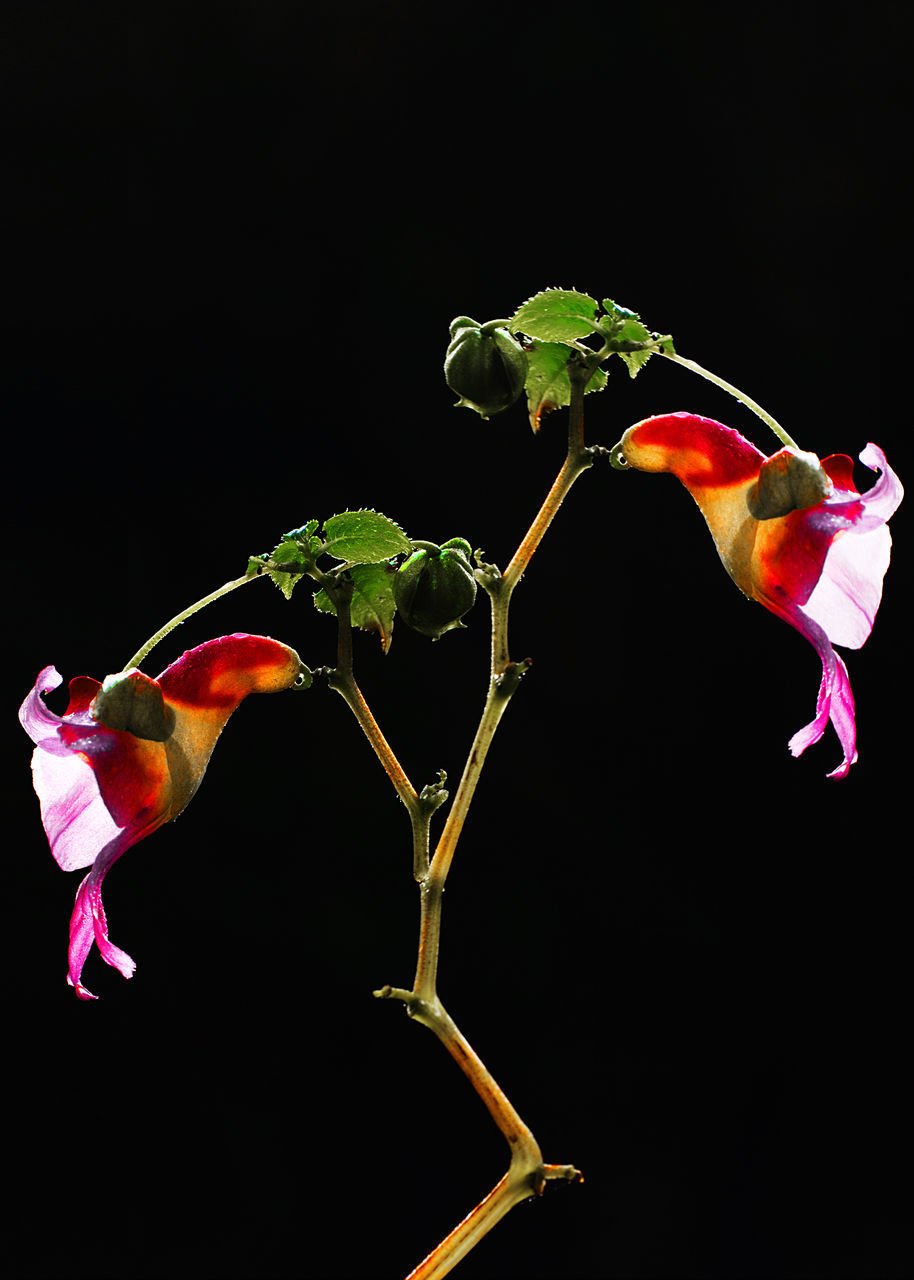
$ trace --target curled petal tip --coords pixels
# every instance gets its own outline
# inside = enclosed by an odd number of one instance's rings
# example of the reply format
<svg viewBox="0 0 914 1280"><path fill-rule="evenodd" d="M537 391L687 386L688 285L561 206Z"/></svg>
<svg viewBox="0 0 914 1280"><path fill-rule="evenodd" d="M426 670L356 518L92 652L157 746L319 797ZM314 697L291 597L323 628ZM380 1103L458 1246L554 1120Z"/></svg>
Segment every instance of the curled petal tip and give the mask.
<svg viewBox="0 0 914 1280"><path fill-rule="evenodd" d="M79 982L74 980L68 972L67 977L67 984L73 987L78 998L84 1001L95 1000L99 998Z"/></svg>

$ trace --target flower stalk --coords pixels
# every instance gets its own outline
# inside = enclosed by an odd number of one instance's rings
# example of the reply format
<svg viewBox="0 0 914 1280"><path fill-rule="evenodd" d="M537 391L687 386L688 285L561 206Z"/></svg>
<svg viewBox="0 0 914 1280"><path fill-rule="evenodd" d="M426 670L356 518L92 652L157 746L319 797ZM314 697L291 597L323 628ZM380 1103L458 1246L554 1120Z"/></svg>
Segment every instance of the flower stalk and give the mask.
<svg viewBox="0 0 914 1280"><path fill-rule="evenodd" d="M121 670L126 671L139 667L141 662L147 657L154 647L164 639L171 631L208 605L249 582L257 579L261 572L261 567L253 566L243 575L225 584L185 609L169 621L142 645Z"/></svg>
<svg viewBox="0 0 914 1280"><path fill-rule="evenodd" d="M782 444L790 448L799 449L798 445L776 419L765 410L754 400L738 388L694 361L660 348L658 354L694 372L727 392L757 415L771 429Z"/></svg>

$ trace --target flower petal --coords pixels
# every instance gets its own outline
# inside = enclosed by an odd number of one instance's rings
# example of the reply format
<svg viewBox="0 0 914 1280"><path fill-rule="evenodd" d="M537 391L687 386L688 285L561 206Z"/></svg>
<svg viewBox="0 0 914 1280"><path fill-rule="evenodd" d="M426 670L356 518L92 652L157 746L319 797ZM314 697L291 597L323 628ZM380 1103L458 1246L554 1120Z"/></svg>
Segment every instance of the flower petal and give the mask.
<svg viewBox="0 0 914 1280"><path fill-rule="evenodd" d="M815 648L822 662L823 672L817 697L816 714L812 721L794 734L788 744L791 754L797 757L821 738L830 719L843 749L843 762L826 776L839 779L847 775L850 766L857 761L855 714L855 704L847 670L842 658L835 652L825 631L791 602L781 604L770 602L768 608L803 634Z"/></svg>
<svg viewBox="0 0 914 1280"><path fill-rule="evenodd" d="M859 456L866 465L881 472L874 486L859 498L859 512L848 528L838 532L831 543L817 584L802 610L825 630L832 642L852 648L860 648L869 636L881 600L883 579L889 565L891 553L891 537L885 522L893 514L903 497L903 488L897 476L887 464L884 453L876 445L868 444Z"/></svg>
<svg viewBox="0 0 914 1280"><path fill-rule="evenodd" d="M105 963L117 969L126 980L133 976L136 966L132 958L109 941L107 921L102 901L101 888L106 873L117 859L136 841L123 834L103 849L96 859L92 870L81 883L77 892L70 923L69 965L67 980L82 1000L97 998L81 982L82 969L94 941Z"/></svg>
<svg viewBox="0 0 914 1280"><path fill-rule="evenodd" d="M870 634L881 599L883 579L889 565L891 553L891 535L885 525L858 536L853 529L839 534L830 547L817 585L803 607L805 614L823 628L833 643L856 649L862 646Z"/></svg>
<svg viewBox="0 0 914 1280"><path fill-rule="evenodd" d="M95 773L85 759L73 753L56 739L37 745L32 761L33 784L39 799L42 821L54 858L62 869L69 871L92 865L100 849L120 833L120 829L102 799Z"/></svg>
<svg viewBox="0 0 914 1280"><path fill-rule="evenodd" d="M41 695L58 687L63 679L52 665L42 671L20 709L20 721L36 746L32 760L33 785L39 798L42 821L54 858L64 870L75 870L92 864L99 850L118 835L120 830L102 799L93 769L83 756L76 754L60 740L59 730L65 721L47 707Z"/></svg>
<svg viewBox="0 0 914 1280"><path fill-rule="evenodd" d="M62 682L62 677L53 665L49 665L40 672L32 689L24 700L19 710L19 719L22 726L33 742L37 743L54 734L63 720L48 708L41 695L59 687Z"/></svg>

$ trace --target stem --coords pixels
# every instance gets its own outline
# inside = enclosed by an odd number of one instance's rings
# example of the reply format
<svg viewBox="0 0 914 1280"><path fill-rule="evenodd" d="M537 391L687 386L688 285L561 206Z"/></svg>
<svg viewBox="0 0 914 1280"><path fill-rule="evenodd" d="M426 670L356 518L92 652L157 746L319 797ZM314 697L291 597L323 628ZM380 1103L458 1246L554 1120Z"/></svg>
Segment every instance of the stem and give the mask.
<svg viewBox="0 0 914 1280"><path fill-rule="evenodd" d="M756 402L738 388L691 360L666 351L661 350L657 353L670 360L687 368L720 387L736 398L765 422L784 445L790 448L798 449L799 447L782 426Z"/></svg>
<svg viewBox="0 0 914 1280"><path fill-rule="evenodd" d="M369 741L403 803L411 814L419 809L419 797L382 732L351 672L347 674L337 669L328 673L328 683L344 698Z"/></svg>
<svg viewBox="0 0 914 1280"><path fill-rule="evenodd" d="M403 999L409 1015L430 1028L459 1065L508 1143L511 1154L509 1170L498 1184L410 1275L407 1280L438 1280L449 1272L515 1204L541 1191L549 1178L581 1179L579 1172L571 1166L544 1165L539 1145L487 1068L443 1008L436 991L443 893L452 860L493 736L529 662L511 662L508 645L508 618L511 595L576 478L592 464L594 454L583 445L583 397L599 355L593 354L570 358L568 368L571 387L568 449L562 467L533 522L503 575L487 569L492 615L491 667L486 701L453 803L426 875L419 875L421 916L417 967L412 991L385 987L374 995Z"/></svg>
<svg viewBox="0 0 914 1280"><path fill-rule="evenodd" d="M428 917L432 910L440 916L441 895L489 748L506 707L529 663L512 663L509 656L508 637L509 607L512 593L575 480L592 464L592 457L583 446L583 394L590 375L585 366L584 374L572 378L572 396L569 414L569 443L566 458L539 511L503 575L491 585L492 635L490 681L486 702L462 776L423 886L419 954L414 990L427 998L435 990L440 923Z"/></svg>
<svg viewBox="0 0 914 1280"><path fill-rule="evenodd" d="M438 1280L449 1273L466 1254L517 1204L535 1193L531 1188L525 1189L516 1187L509 1170L493 1189L439 1244L409 1275L405 1280Z"/></svg>
<svg viewBox="0 0 914 1280"><path fill-rule="evenodd" d="M509 664L508 649L508 613L511 596L574 482L593 463L593 454L585 448L583 405L585 390L601 353L596 353L589 358L569 360L568 368L571 390L569 413L568 446L565 460L539 511L492 594L492 676L505 671Z"/></svg>
<svg viewBox="0 0 914 1280"><path fill-rule="evenodd" d="M415 790L377 723L354 677L352 659L352 635L350 614L351 584L335 582L328 575L320 575L320 582L336 608L338 622L337 669L328 672L328 683L344 698L374 750L398 794L410 814L414 831L414 845L421 841L421 833L417 831L417 824L425 823L425 843L427 848L429 817ZM414 847L414 860L419 858L419 849Z"/></svg>
<svg viewBox="0 0 914 1280"><path fill-rule="evenodd" d="M544 1165L540 1148L532 1132L516 1111L505 1094L436 996L429 1000L422 999L413 991L385 987L374 993L377 997L403 999L410 1017L430 1028L462 1069L507 1141L511 1152L510 1168L492 1191L464 1218L408 1276L406 1280L437 1280L450 1272L457 1264L516 1204L541 1193L549 1180L582 1181L581 1173L571 1165Z"/></svg>
<svg viewBox="0 0 914 1280"><path fill-rule="evenodd" d="M409 1275L405 1280L438 1280L448 1274L467 1253L518 1203L542 1192L546 1181L560 1179L568 1181L583 1181L579 1171L572 1166L542 1164L530 1174L521 1174L512 1167L492 1190L439 1244Z"/></svg>
<svg viewBox="0 0 914 1280"><path fill-rule="evenodd" d="M229 582L198 601L174 617L150 638L124 666L123 671L137 668L155 646L179 625L206 606L246 583L255 580L260 576L256 568Z"/></svg>

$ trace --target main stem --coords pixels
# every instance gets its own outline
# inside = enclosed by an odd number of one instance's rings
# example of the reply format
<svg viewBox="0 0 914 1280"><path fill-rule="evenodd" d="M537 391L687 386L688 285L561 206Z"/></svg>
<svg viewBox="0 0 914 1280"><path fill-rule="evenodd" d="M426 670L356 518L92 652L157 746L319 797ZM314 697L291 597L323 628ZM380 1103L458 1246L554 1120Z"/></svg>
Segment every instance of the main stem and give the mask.
<svg viewBox="0 0 914 1280"><path fill-rule="evenodd" d="M503 574L487 584L491 599L492 630L490 680L486 702L460 783L430 866L429 880L444 885L489 747L508 703L529 663L512 663L509 652L508 629L510 603L513 592L574 482L593 463L593 455L585 448L583 432L583 400L585 389L593 371L592 360L575 360L568 365L572 391L569 409L569 434L566 458L540 509Z"/></svg>
<svg viewBox="0 0 914 1280"><path fill-rule="evenodd" d="M460 1066L509 1144L511 1155L509 1170L499 1183L411 1274L408 1280L440 1280L515 1204L541 1191L549 1178L581 1179L578 1171L571 1166L547 1166L533 1134L442 1005L436 991L443 894L447 876L491 744L506 707L529 663L511 661L508 640L509 605L515 588L576 478L593 463L593 455L583 445L583 397L597 358L573 359L568 363L571 386L568 450L560 471L528 531L502 575L486 574L492 614L491 663L487 698L454 800L426 876L420 880L421 919L417 967L412 991L384 988L375 994L403 999L411 1017L431 1028Z"/></svg>
<svg viewBox="0 0 914 1280"><path fill-rule="evenodd" d="M601 353L572 356L568 368L571 386L568 447L565 460L543 504L503 574L487 569L482 575L491 600L492 634L489 686L485 704L455 797L433 857L429 862L429 823L437 802L415 792L375 720L353 676L349 602L351 588L341 581L316 574L335 605L338 619L337 668L327 674L330 683L347 701L409 813L413 829L414 872L419 883L421 910L417 967L412 990L383 986L375 996L402 999L410 1016L430 1028L457 1062L508 1143L511 1154L509 1169L496 1186L409 1276L408 1280L440 1280L516 1203L541 1192L550 1179L581 1180L574 1167L544 1164L539 1143L443 1006L436 991L443 893L447 876L496 728L529 663L509 659L508 624L510 601L515 588L576 478L592 464L594 452L585 448L583 434L583 396Z"/></svg>

